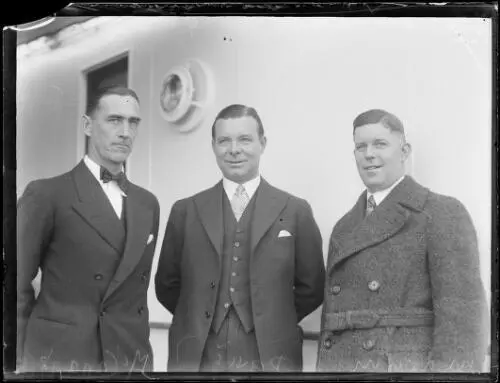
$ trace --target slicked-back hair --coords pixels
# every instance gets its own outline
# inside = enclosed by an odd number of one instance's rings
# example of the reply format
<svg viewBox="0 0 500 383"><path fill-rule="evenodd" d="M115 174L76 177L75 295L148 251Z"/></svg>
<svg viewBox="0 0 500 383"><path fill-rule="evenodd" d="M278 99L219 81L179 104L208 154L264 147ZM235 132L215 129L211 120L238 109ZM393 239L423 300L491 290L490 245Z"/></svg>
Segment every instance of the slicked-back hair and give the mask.
<svg viewBox="0 0 500 383"><path fill-rule="evenodd" d="M130 96L134 98L140 104L139 98L136 93L136 92L131 89L121 85L112 85L104 88L99 88L96 93L92 95L89 101L86 112L87 115L90 116L98 109L100 100L104 97L108 95Z"/></svg>
<svg viewBox="0 0 500 383"><path fill-rule="evenodd" d="M261 139L264 135L264 130L262 122L256 110L252 107L240 104L232 104L222 109L217 115L212 126L212 139L215 140L215 126L217 121L221 119L231 119L244 117L249 116L255 119L258 125L258 134Z"/></svg>
<svg viewBox="0 0 500 383"><path fill-rule="evenodd" d="M355 118L353 122L353 134L357 127L369 124L375 124L380 123L392 132L399 132L402 136L404 141L405 137L404 127L401 121L394 115L384 110L380 109L372 109L362 113Z"/></svg>

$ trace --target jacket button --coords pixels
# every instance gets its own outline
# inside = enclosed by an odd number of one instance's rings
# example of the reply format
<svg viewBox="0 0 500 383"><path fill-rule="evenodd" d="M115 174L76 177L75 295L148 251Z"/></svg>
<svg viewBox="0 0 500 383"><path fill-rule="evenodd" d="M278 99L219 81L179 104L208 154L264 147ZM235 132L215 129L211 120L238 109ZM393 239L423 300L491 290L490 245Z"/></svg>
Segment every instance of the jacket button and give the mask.
<svg viewBox="0 0 500 383"><path fill-rule="evenodd" d="M103 279L103 275L99 273L97 274L95 274L94 277L95 280L101 280Z"/></svg>
<svg viewBox="0 0 500 383"><path fill-rule="evenodd" d="M210 286L212 289L215 288L216 284L215 281L211 281L210 284Z"/></svg>
<svg viewBox="0 0 500 383"><path fill-rule="evenodd" d="M142 305L140 308L139 306L138 313L139 315L143 315L142 314L144 310L144 308Z"/></svg>
<svg viewBox="0 0 500 383"><path fill-rule="evenodd" d="M143 282L146 282L148 274L146 273L148 272L144 272L143 274L142 272L141 279Z"/></svg>
<svg viewBox="0 0 500 383"><path fill-rule="evenodd" d="M105 316L106 312L106 310L104 309L100 312L100 316L103 317Z"/></svg>
<svg viewBox="0 0 500 383"><path fill-rule="evenodd" d="M369 351L373 349L375 345L375 343L372 339L365 341L363 344L363 348L367 351Z"/></svg>
<svg viewBox="0 0 500 383"><path fill-rule="evenodd" d="M209 311L205 311L205 316L206 318L210 318L211 317L211 313Z"/></svg>
<svg viewBox="0 0 500 383"><path fill-rule="evenodd" d="M368 286L369 290L371 290L373 292L377 291L380 287L380 282L376 281L378 280L374 280L370 282L369 282Z"/></svg>
<svg viewBox="0 0 500 383"><path fill-rule="evenodd" d="M323 342L323 343L325 349L330 349L332 347L333 343L331 339L330 338L326 338Z"/></svg>
<svg viewBox="0 0 500 383"><path fill-rule="evenodd" d="M332 286L330 290L332 294L336 295L340 293L341 289L342 288L338 285L333 285L335 286Z"/></svg>

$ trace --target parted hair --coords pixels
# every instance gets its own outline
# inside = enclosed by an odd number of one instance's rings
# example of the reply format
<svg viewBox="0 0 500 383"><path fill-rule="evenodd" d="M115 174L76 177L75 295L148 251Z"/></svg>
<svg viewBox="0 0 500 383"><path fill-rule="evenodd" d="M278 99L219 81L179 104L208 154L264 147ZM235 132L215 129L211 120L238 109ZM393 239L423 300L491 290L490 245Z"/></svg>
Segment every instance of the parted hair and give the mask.
<svg viewBox="0 0 500 383"><path fill-rule="evenodd" d="M222 109L217 115L212 126L212 139L215 139L215 126L218 120L223 119L230 119L244 117L249 116L255 119L258 125L258 133L260 138L264 136L264 130L262 122L256 110L252 107L240 104L232 104Z"/></svg>
<svg viewBox="0 0 500 383"><path fill-rule="evenodd" d="M136 93L136 92L129 88L121 85L112 85L106 87L100 88L93 94L91 96L88 103L86 113L89 116L95 112L98 109L100 100L105 96L109 95L130 96L134 98L140 104L139 98Z"/></svg>
<svg viewBox="0 0 500 383"><path fill-rule="evenodd" d="M384 110L380 109L371 109L360 114L354 119L353 124L353 134L357 127L369 124L375 124L380 123L389 130L393 132L397 132L401 133L403 137L405 136L404 127L402 123L399 118L392 114Z"/></svg>

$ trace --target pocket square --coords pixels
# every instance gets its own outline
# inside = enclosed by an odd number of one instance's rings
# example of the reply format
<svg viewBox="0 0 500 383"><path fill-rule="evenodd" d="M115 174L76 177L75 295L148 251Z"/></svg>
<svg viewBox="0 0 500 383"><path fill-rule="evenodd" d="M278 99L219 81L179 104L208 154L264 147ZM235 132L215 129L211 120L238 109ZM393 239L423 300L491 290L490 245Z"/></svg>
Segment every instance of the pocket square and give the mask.
<svg viewBox="0 0 500 383"><path fill-rule="evenodd" d="M152 234L150 234L147 241L147 245L151 243L154 238L154 235Z"/></svg>
<svg viewBox="0 0 500 383"><path fill-rule="evenodd" d="M281 230L278 235L278 238L284 237L288 237L291 236L291 233L286 230Z"/></svg>

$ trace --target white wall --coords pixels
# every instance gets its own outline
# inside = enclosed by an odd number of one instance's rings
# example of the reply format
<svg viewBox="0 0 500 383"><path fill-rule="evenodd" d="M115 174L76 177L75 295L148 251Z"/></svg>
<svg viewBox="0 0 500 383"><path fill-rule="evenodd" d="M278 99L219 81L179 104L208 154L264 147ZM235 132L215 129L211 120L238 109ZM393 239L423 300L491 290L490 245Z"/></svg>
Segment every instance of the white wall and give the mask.
<svg viewBox="0 0 500 383"><path fill-rule="evenodd" d="M18 192L22 191L28 181L41 176L54 175L72 167L83 154L83 136L78 125L84 102L82 71L127 50L130 55L130 84L140 95L144 121L130 161L130 179L157 194L161 207L160 244L170 209L175 200L191 195L216 183L220 176L210 145L212 119L221 108L231 103L245 103L256 107L262 118L268 138L268 145L261 162L262 173L272 184L309 200L324 239L325 258L329 235L334 224L355 202L363 187L357 173L352 152L352 121L360 112L372 108L387 109L402 119L414 151L409 171L417 180L435 191L458 197L469 209L478 231L482 273L486 288L490 291L491 191L491 22L481 19L287 18L246 18L224 17L210 18L115 18L85 39L28 61L20 60L18 72ZM161 79L169 69L189 58L202 59L213 71L216 87L216 99L203 124L190 134L180 134L161 117L158 105ZM155 299L153 281L149 291L151 321L165 321L171 318ZM306 329L313 330L320 328L317 313L306 320Z"/></svg>

